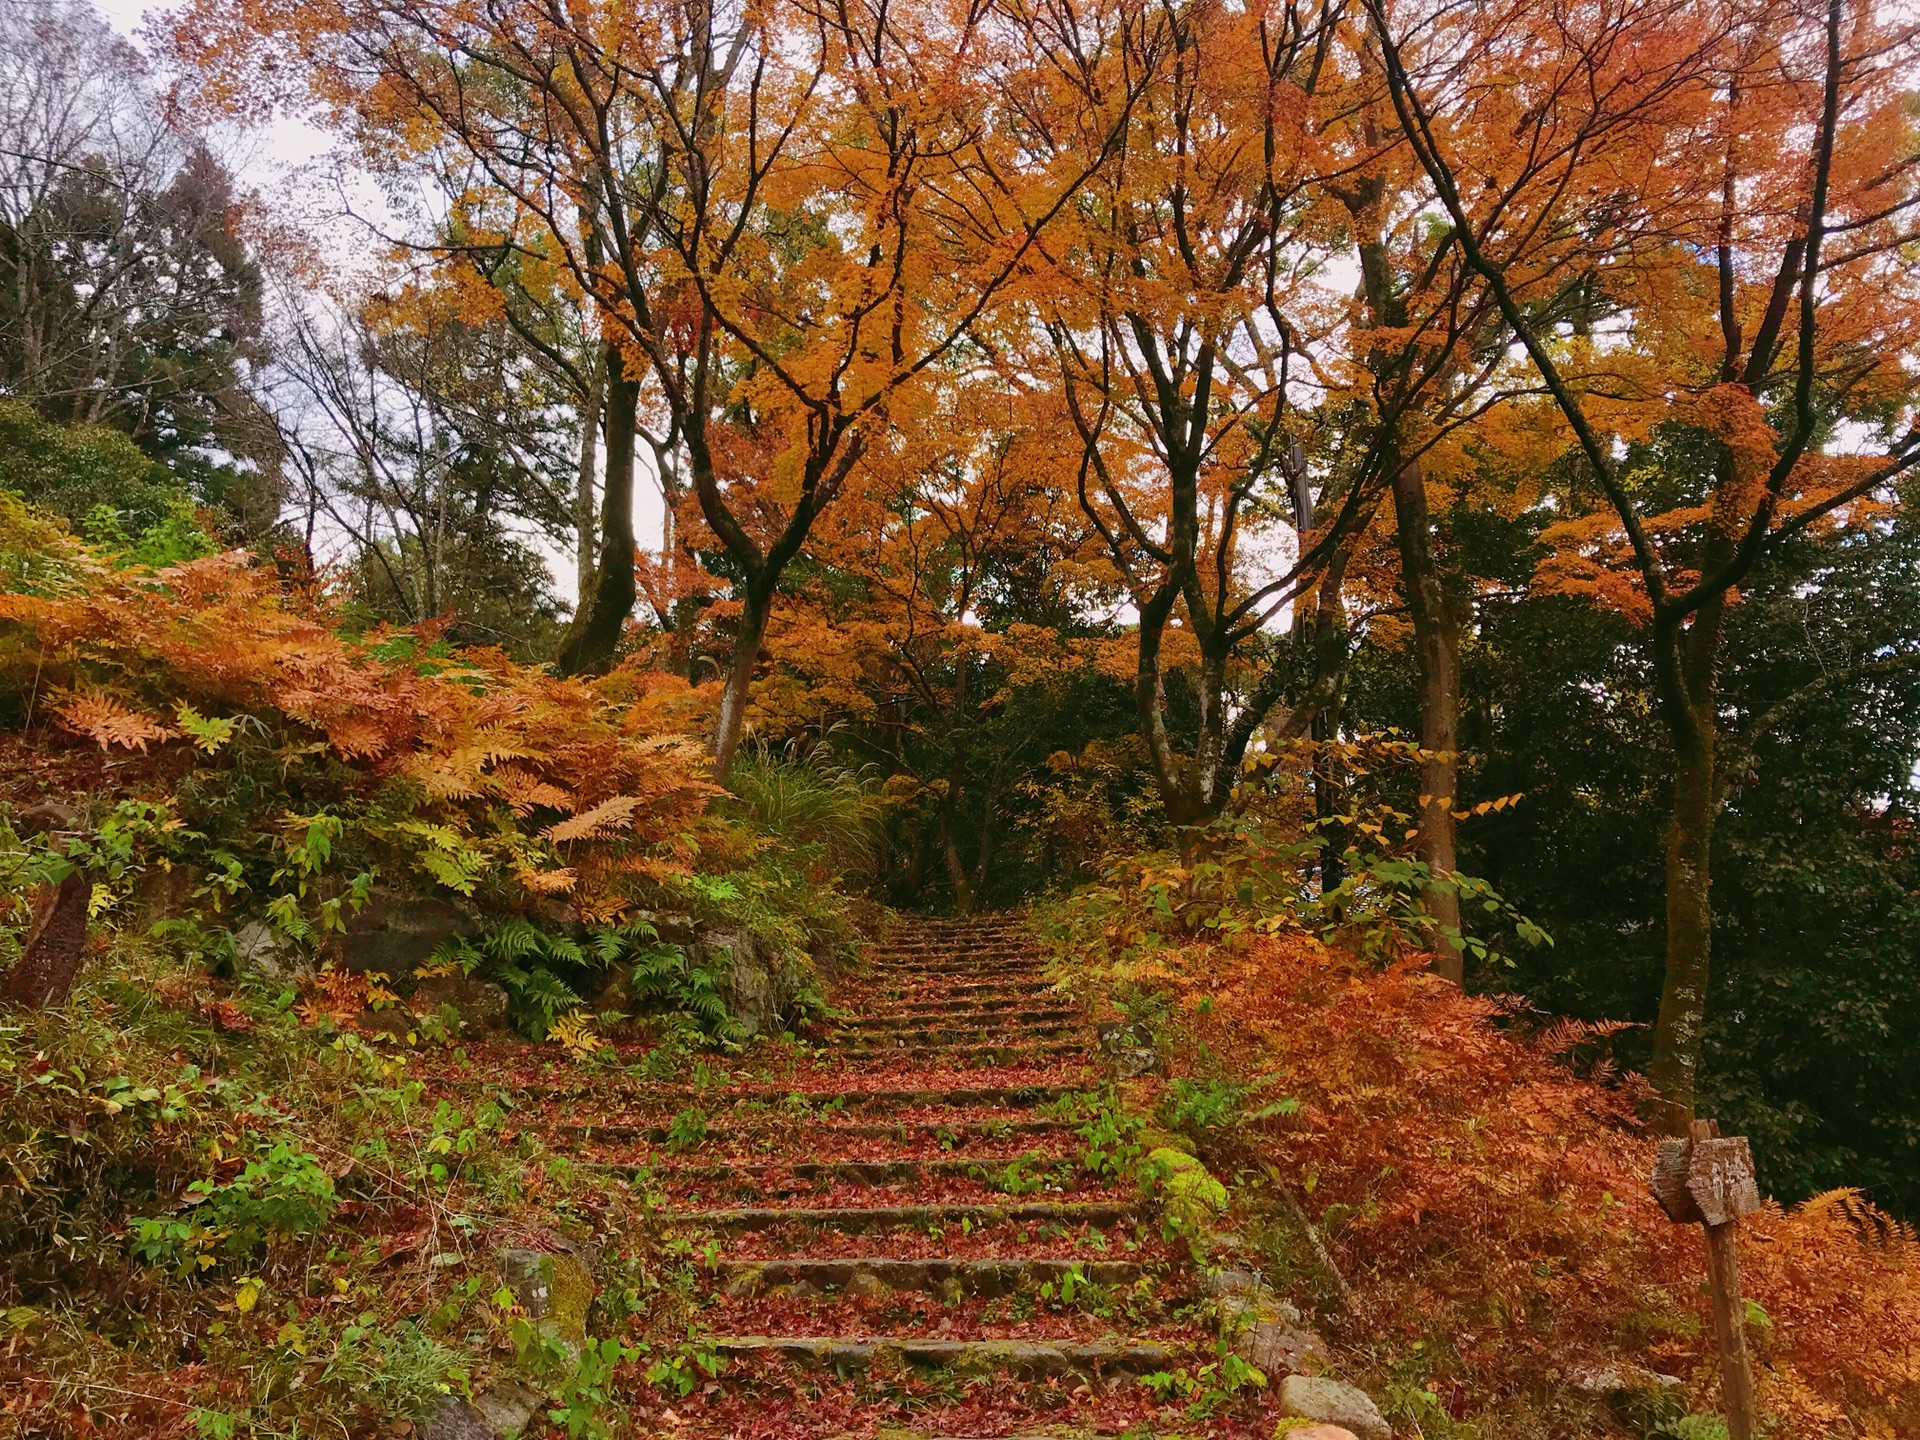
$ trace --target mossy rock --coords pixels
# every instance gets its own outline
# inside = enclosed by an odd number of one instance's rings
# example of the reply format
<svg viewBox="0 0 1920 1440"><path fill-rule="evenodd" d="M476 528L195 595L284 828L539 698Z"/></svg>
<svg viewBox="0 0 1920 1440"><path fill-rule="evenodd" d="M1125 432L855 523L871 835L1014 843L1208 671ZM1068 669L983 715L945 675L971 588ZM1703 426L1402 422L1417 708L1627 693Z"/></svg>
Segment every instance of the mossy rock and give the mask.
<svg viewBox="0 0 1920 1440"><path fill-rule="evenodd" d="M576 1358L586 1344L586 1319L596 1288L591 1272L583 1261L573 1254L511 1249L501 1252L499 1259L501 1276L540 1333L559 1342Z"/></svg>
<svg viewBox="0 0 1920 1440"><path fill-rule="evenodd" d="M1198 1233L1225 1211L1228 1199L1226 1187L1210 1174L1199 1160L1187 1153L1164 1146L1148 1152L1147 1161L1158 1176L1163 1208L1168 1220L1187 1234Z"/></svg>

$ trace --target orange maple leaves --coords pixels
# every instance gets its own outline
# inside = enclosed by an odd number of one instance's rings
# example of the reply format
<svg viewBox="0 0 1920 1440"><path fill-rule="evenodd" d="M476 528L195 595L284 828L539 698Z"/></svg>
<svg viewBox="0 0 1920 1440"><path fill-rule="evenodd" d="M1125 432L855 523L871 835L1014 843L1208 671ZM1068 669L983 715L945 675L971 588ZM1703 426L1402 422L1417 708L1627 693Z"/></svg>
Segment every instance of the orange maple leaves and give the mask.
<svg viewBox="0 0 1920 1440"><path fill-rule="evenodd" d="M1182 1002L1181 1029L1239 1075L1279 1075L1273 1089L1303 1102L1297 1115L1253 1127L1249 1148L1314 1181L1308 1209L1333 1218L1330 1242L1355 1287L1358 1333L1410 1343L1446 1334L1450 1353L1433 1356L1436 1380L1488 1391L1561 1389L1577 1371L1643 1364L1712 1386L1716 1377L1697 1229L1668 1223L1645 1190L1654 1147L1633 1117L1634 1090L1580 1079L1556 1058L1579 1033L1555 1025L1530 1044L1497 999L1469 996L1431 977L1419 956L1382 968L1299 935L1284 935L1162 953L1152 971ZM1817 1427L1851 1421L1862 1435L1910 1434L1920 1418L1920 1243L1848 1191L1785 1210L1771 1203L1743 1224L1744 1289L1767 1321L1754 1327L1768 1409Z"/></svg>
<svg viewBox="0 0 1920 1440"><path fill-rule="evenodd" d="M697 744L685 731L684 685L660 675L622 674L598 688L519 664L492 650L438 651L403 631L353 641L338 634L321 604L288 598L272 572L233 552L148 575L75 565L84 580L55 594L0 593L0 661L23 693L48 694L63 726L103 745L145 751L182 735L153 711L188 704L217 717L248 716L289 745L320 743L372 783L401 777L418 785L432 809L459 828L482 830L489 809L521 818L551 816L541 832L561 855L515 867L521 883L538 894L577 890L577 902L606 908L626 875L656 875L683 853L717 788L705 778ZM198 763L215 763L219 742L201 743ZM75 560L85 560L78 542L65 541ZM180 712L207 729L197 710Z"/></svg>

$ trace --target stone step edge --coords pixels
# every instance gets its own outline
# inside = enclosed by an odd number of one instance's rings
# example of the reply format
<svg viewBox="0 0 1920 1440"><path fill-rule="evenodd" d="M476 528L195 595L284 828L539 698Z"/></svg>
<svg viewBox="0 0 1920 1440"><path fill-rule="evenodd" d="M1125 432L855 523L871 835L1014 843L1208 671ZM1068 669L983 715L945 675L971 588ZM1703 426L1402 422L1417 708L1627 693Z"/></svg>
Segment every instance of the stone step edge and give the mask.
<svg viewBox="0 0 1920 1440"><path fill-rule="evenodd" d="M895 1361L911 1367L1041 1378L1075 1375L1092 1378L1108 1374L1140 1375L1167 1369L1187 1350L1154 1342L1045 1342L998 1340L946 1340L903 1337L828 1337L716 1336L705 1341L730 1359L769 1354L805 1365L867 1369L877 1362Z"/></svg>
<svg viewBox="0 0 1920 1440"><path fill-rule="evenodd" d="M844 1029L860 1028L874 1031L907 1028L917 1023L937 1016L947 1022L942 1028L955 1029L987 1028L1004 1024L1035 1026L1069 1025L1083 1023L1080 1011L1063 1007L1040 1007L1023 1010L1010 1008L956 1010L936 1007L935 1002L925 1002L928 1007L926 1013L901 1012L891 1013L861 1012L857 1018L844 1022Z"/></svg>
<svg viewBox="0 0 1920 1440"><path fill-rule="evenodd" d="M1087 1084L1045 1083L999 1086L924 1087L821 1091L774 1089L739 1091L699 1091L682 1088L641 1089L597 1086L584 1082L576 1085L539 1085L522 1087L519 1094L538 1099L583 1099L645 1101L665 1107L704 1103L723 1110L744 1102L762 1101L773 1110L781 1109L789 1096L819 1097L812 1110L843 1101L846 1106L885 1105L895 1107L942 1105L1004 1105L1014 1108L1052 1103L1070 1095L1084 1094L1090 1088ZM494 1083L475 1080L461 1083L472 1086ZM817 1115L800 1114L794 1118L819 1119Z"/></svg>
<svg viewBox="0 0 1920 1440"><path fill-rule="evenodd" d="M867 1024L848 1025L828 1032L823 1038L830 1042L886 1037L906 1042L933 1043L933 1037L947 1037L948 1043L959 1042L996 1041L1000 1043L1041 1040L1092 1030L1092 1026L1075 1019L1056 1022L1032 1022L1021 1024L970 1026L939 1025L916 1028L909 1026L878 1026Z"/></svg>
<svg viewBox="0 0 1920 1440"><path fill-rule="evenodd" d="M1074 1154L972 1158L948 1156L873 1161L831 1160L716 1162L606 1159L574 1162L575 1168L627 1172L645 1169L662 1182L707 1182L733 1179L765 1181L785 1175L797 1182L837 1181L857 1185L878 1185L936 1177L988 1179L1014 1165L1026 1162L1030 1167L1064 1165L1078 1169Z"/></svg>
<svg viewBox="0 0 1920 1440"><path fill-rule="evenodd" d="M769 1113L769 1124L782 1121L790 1125L804 1124L829 1134L859 1139L890 1139L910 1141L918 1137L938 1141L942 1131L954 1136L958 1144L972 1139L989 1140L1027 1136L1074 1133L1076 1125L1066 1120L962 1121L948 1126L927 1120L895 1125L877 1121L845 1122L836 1117L794 1117ZM671 1130L665 1125L590 1124L556 1124L544 1128L558 1138L667 1143ZM765 1128L736 1123L707 1129L702 1145L723 1145L731 1136L744 1138L762 1134Z"/></svg>
<svg viewBox="0 0 1920 1440"><path fill-rule="evenodd" d="M1058 1283L1075 1274L1084 1282L1105 1287L1128 1287L1149 1276L1150 1267L1139 1262L1056 1257L946 1258L837 1257L818 1259L722 1260L715 1270L728 1295L742 1296L777 1291L816 1293L834 1289L863 1294L875 1290L930 1293L951 1296L1000 1297L1033 1290L1045 1283Z"/></svg>
<svg viewBox="0 0 1920 1440"><path fill-rule="evenodd" d="M1054 1060L1088 1056L1094 1052L1092 1036L1081 1041L987 1044L960 1042L933 1042L915 1046L845 1045L834 1047L830 1052L834 1057L850 1063L899 1058L968 1057L974 1062L965 1068L1009 1063L1014 1060Z"/></svg>
<svg viewBox="0 0 1920 1440"><path fill-rule="evenodd" d="M1100 1226L1116 1224L1136 1216L1138 1206L1107 1201L1085 1202L1061 1201L1004 1204L962 1203L872 1207L750 1207L666 1212L667 1224L739 1232L772 1229L784 1225L809 1225L853 1234L874 1229L972 1221L977 1225L1038 1223L1047 1221Z"/></svg>

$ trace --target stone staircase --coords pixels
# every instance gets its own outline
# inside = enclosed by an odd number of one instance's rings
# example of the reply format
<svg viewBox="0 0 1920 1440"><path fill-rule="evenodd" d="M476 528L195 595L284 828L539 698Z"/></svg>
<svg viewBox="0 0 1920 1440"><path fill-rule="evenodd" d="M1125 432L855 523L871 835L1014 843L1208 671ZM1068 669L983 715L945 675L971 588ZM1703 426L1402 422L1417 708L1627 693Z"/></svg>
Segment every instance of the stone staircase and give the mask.
<svg viewBox="0 0 1920 1440"><path fill-rule="evenodd" d="M1090 1386L1164 1368L1202 1336L1197 1329L1168 1322L1137 1336L1096 1316L1035 1313L1044 1288L1151 1289L1160 1310L1177 1263L1138 1218L1132 1189L1093 1183L1074 1164L1080 1145L1072 1119L1048 1112L1094 1083L1092 1033L1077 1011L1052 997L1037 952L1014 919L916 924L877 953L834 997L845 1017L827 1038L847 1083L830 1112L803 1126L804 1157L668 1163L654 1173L670 1194L714 1183L758 1204L740 1208L680 1208L671 1222L691 1232L724 1235L727 1247L714 1269L723 1295L709 1319L718 1351L742 1362L773 1356L805 1366L862 1369L878 1365L1027 1379L1070 1376ZM726 1141L747 1140L753 1130L728 1127Z"/></svg>
<svg viewBox="0 0 1920 1440"><path fill-rule="evenodd" d="M1093 1025L1053 988L1019 916L908 924L838 981L826 1043L694 1071L673 1085L563 1076L563 1069L522 1049L481 1061L513 1086L516 1114L577 1170L630 1179L653 1206L671 1261L664 1276L688 1319L685 1349L665 1352L698 1382L636 1395L633 1434L724 1440L1084 1440L1111 1435L1270 1440L1278 1416L1332 1418L1347 1401L1310 1392L1332 1383L1288 1374L1318 1339L1298 1330L1231 1235L1208 1234L1209 1268L1203 1273L1187 1240L1169 1238L1132 1178L1091 1173L1083 1131L1106 1101ZM495 1440L523 1429L481 1424L483 1397L447 1410L460 1425L428 1424L423 1440ZM1388 1440L1388 1430L1361 1395L1362 1424L1299 1429L1297 1440ZM1285 1384L1234 1383L1229 1349ZM506 1388L530 1416L533 1392ZM655 1316L649 1356L664 1354Z"/></svg>

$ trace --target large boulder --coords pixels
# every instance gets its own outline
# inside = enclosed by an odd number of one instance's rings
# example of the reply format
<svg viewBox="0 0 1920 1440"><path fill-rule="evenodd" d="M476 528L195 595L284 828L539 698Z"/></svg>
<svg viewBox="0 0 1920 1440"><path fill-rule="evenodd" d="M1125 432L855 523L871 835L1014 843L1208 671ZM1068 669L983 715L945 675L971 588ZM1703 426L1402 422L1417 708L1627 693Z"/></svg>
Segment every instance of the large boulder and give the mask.
<svg viewBox="0 0 1920 1440"><path fill-rule="evenodd" d="M471 977L458 975L425 979L417 983L408 1002L413 1013L422 1016L431 1015L444 1006L451 1006L458 1014L464 1026L470 1030L480 1032L505 1030L508 1025L509 998L505 990L498 985Z"/></svg>
<svg viewBox="0 0 1920 1440"><path fill-rule="evenodd" d="M479 911L462 902L437 898L417 898L390 891L376 890L367 904L347 918L345 933L339 940L341 965L355 972L380 972L395 980L410 976L415 968L426 964L441 945L451 939L472 937L484 927Z"/></svg>
<svg viewBox="0 0 1920 1440"><path fill-rule="evenodd" d="M1360 1440L1392 1440L1391 1428L1369 1396L1355 1387L1327 1378L1291 1375L1282 1382L1278 1396L1279 1408L1284 1415L1319 1422L1349 1430Z"/></svg>
<svg viewBox="0 0 1920 1440"><path fill-rule="evenodd" d="M730 1013L742 1024L748 1035L778 1034L785 1029L795 1001L812 980L810 959L774 944L746 930L704 932L694 943L694 957L702 964L718 964L725 973L724 989Z"/></svg>
<svg viewBox="0 0 1920 1440"><path fill-rule="evenodd" d="M471 1401L449 1396L423 1418L420 1429L422 1440L515 1440L524 1433L543 1400L538 1393L515 1381L507 1380L475 1394Z"/></svg>

